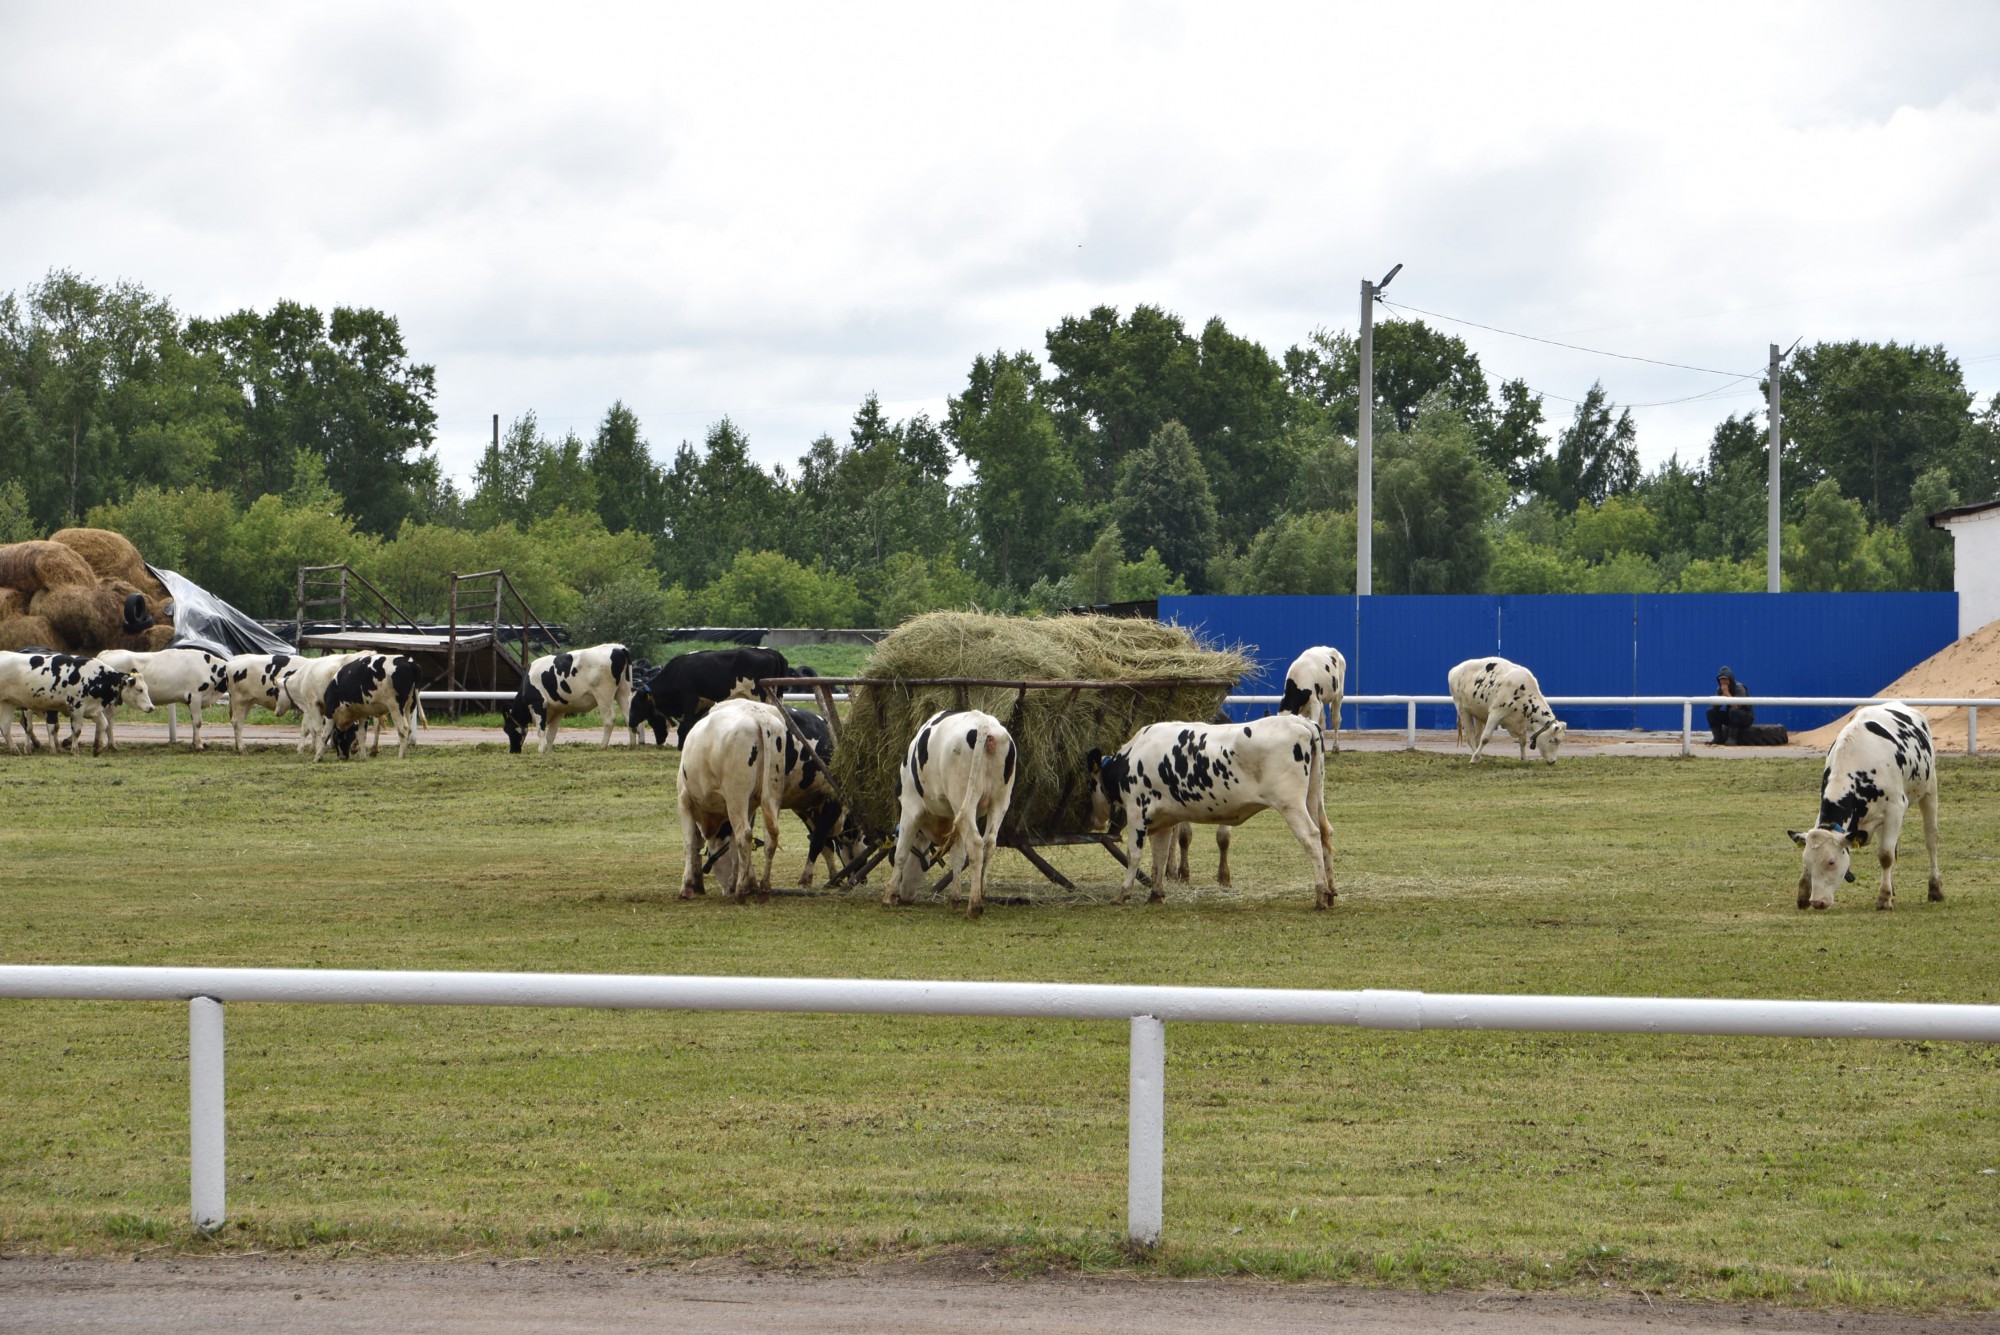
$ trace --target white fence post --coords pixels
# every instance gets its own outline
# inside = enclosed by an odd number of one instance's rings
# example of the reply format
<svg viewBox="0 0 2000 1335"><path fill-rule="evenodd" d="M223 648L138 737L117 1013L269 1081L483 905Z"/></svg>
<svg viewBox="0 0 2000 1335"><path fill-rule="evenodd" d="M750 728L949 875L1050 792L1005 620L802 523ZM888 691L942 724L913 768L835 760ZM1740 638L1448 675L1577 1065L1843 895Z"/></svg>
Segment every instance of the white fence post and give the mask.
<svg viewBox="0 0 2000 1335"><path fill-rule="evenodd" d="M224 1005L213 997L196 996L189 1001L190 1044L189 1049L191 1155L190 1169L192 1221L196 1230L204 1233L218 1230L225 1221Z"/></svg>
<svg viewBox="0 0 2000 1335"><path fill-rule="evenodd" d="M1407 749L1416 749L1417 711L1417 703L1413 700L1408 703L1407 714Z"/></svg>
<svg viewBox="0 0 2000 1335"><path fill-rule="evenodd" d="M170 744L177 742L177 705L170 702L168 716L168 740Z"/></svg>
<svg viewBox="0 0 2000 1335"><path fill-rule="evenodd" d="M1137 1246L1152 1247L1160 1242L1163 1226L1164 1080L1164 1022L1146 1014L1131 1019L1128 1197L1128 1240Z"/></svg>
<svg viewBox="0 0 2000 1335"><path fill-rule="evenodd" d="M1968 756L1978 756L1978 710L1976 706L1968 707Z"/></svg>
<svg viewBox="0 0 2000 1335"><path fill-rule="evenodd" d="M1681 753L1684 757L1691 754L1692 707L1692 701L1683 701L1683 713L1681 743Z"/></svg>

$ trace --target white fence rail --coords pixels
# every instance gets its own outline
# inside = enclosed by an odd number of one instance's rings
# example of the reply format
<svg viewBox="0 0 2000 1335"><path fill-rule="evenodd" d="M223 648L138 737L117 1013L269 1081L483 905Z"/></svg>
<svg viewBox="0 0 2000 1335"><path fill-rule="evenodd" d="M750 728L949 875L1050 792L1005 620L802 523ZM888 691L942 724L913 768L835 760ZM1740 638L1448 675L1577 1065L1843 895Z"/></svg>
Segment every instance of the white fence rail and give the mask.
<svg viewBox="0 0 2000 1335"><path fill-rule="evenodd" d="M1129 1021L1128 1236L1141 1246L1158 1243L1163 1229L1165 1022L1280 1023L1406 1030L1441 1029L2000 1042L2000 1006L1916 1003L1436 994L1380 990L1340 991L1078 984L346 970L0 965L0 998L189 1002L190 1192L193 1224L206 1232L226 1220L223 1008L230 1003L510 1006L1115 1020Z"/></svg>

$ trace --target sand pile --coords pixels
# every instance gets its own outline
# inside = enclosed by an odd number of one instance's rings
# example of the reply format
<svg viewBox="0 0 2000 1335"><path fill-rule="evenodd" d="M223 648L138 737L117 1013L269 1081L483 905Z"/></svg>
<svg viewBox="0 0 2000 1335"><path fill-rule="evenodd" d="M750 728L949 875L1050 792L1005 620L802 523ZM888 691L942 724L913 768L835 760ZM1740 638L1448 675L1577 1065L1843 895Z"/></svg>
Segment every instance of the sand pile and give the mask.
<svg viewBox="0 0 2000 1335"><path fill-rule="evenodd" d="M1905 699L1913 697L1977 697L2000 698L2000 621L1995 621L1940 650L1876 692L1884 698ZM1964 752L1968 734L1966 709L1923 708L1919 710L1929 721L1935 745L1940 752ZM1829 747L1852 713L1812 731L1792 735L1794 744ZM1982 752L2000 743L2000 719L1990 710L1982 712Z"/></svg>

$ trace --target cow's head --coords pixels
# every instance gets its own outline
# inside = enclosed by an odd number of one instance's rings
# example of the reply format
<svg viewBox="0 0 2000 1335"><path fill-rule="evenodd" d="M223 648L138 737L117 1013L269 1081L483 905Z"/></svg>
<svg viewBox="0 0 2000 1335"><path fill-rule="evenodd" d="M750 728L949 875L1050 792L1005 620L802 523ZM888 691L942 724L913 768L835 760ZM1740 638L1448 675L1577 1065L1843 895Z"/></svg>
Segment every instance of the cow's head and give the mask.
<svg viewBox="0 0 2000 1335"><path fill-rule="evenodd" d="M361 726L360 722L330 728L329 738L331 745L342 760L351 759Z"/></svg>
<svg viewBox="0 0 2000 1335"><path fill-rule="evenodd" d="M641 731L649 725L654 733L656 745L665 745L668 729L667 721L660 710L649 680L643 680L636 671L628 716L628 729L635 744Z"/></svg>
<svg viewBox="0 0 2000 1335"><path fill-rule="evenodd" d="M112 671L108 674L114 679L111 687L114 703L134 707L150 714L155 707L144 679L138 673Z"/></svg>
<svg viewBox="0 0 2000 1335"><path fill-rule="evenodd" d="M1548 764L1555 764L1558 752L1566 736L1567 728L1563 722L1552 721L1530 736L1529 749L1536 751Z"/></svg>
<svg viewBox="0 0 2000 1335"><path fill-rule="evenodd" d="M1798 907L1824 910L1832 907L1837 888L1844 881L1850 882L1856 879L1850 865L1852 849L1866 846L1870 838L1865 830L1820 826L1805 832L1789 831L1789 836L1803 851L1801 876L1798 885Z"/></svg>
<svg viewBox="0 0 2000 1335"><path fill-rule="evenodd" d="M503 730L508 740L510 753L520 753L532 721L532 715L524 697L519 695L503 704L500 711Z"/></svg>
<svg viewBox="0 0 2000 1335"><path fill-rule="evenodd" d="M1101 750L1093 748L1086 759L1087 779L1090 785L1091 809L1089 829L1103 828L1115 835L1123 827L1125 816L1122 795L1124 782L1129 766L1129 756L1124 750L1106 756Z"/></svg>

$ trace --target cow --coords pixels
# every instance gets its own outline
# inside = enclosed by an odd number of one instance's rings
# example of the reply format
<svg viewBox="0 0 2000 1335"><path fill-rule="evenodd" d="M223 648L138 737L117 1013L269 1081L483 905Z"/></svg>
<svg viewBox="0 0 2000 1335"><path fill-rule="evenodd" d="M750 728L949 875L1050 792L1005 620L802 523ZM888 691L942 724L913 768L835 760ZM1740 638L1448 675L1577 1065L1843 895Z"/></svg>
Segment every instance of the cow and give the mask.
<svg viewBox="0 0 2000 1335"><path fill-rule="evenodd" d="M319 699L320 727L315 736L314 761L319 759L330 740L342 760L352 758L360 728L371 719L387 718L399 736L397 759L404 758L411 739L411 729L420 712L418 694L421 684L421 669L415 660L398 655L366 653L340 666ZM378 754L382 732L378 726L368 751L371 756Z"/></svg>
<svg viewBox="0 0 2000 1335"><path fill-rule="evenodd" d="M536 658L530 665L516 696L501 707L502 725L512 753L520 753L530 728L539 736L539 752L545 754L552 748L561 718L597 708L602 720L601 746L609 747L614 723L614 709L627 719L632 742L636 743L636 728L631 727L633 691L632 654L623 644L608 643Z"/></svg>
<svg viewBox="0 0 2000 1335"><path fill-rule="evenodd" d="M1850 868L1850 850L1875 843L1881 874L1876 906L1879 911L1893 908L1893 870L1902 822L1913 801L1921 810L1929 864L1928 899L1940 902L1944 897L1938 859L1938 789L1936 761L1927 720L1897 700L1860 708L1833 741L1823 769L1818 820L1811 830L1787 832L1803 852L1796 905L1801 909L1830 909L1840 882L1856 879Z"/></svg>
<svg viewBox="0 0 2000 1335"><path fill-rule="evenodd" d="M1330 723L1325 723L1329 746L1334 755L1339 753L1338 735L1347 663L1339 650L1330 646L1316 646L1306 650L1295 659L1286 672L1284 689L1279 708L1282 712L1296 714L1321 722L1323 710L1330 711Z"/></svg>
<svg viewBox="0 0 2000 1335"><path fill-rule="evenodd" d="M368 651L355 651L301 660L303 665L277 683L273 711L280 713L287 709L297 709L301 717L301 734L297 749L302 753L313 746L322 731L325 720L321 708L321 703L336 674L344 664L369 656Z"/></svg>
<svg viewBox="0 0 2000 1335"><path fill-rule="evenodd" d="M1092 749L1088 758L1092 784L1092 828L1129 829L1127 873L1116 902L1125 903L1140 871L1140 854L1150 841L1152 849L1152 903L1162 900L1169 845L1181 823L1238 824L1265 809L1278 811L1306 851L1313 870L1317 909L1332 908L1336 895L1331 875L1332 835L1324 809L1324 742L1322 728L1313 720L1282 712L1245 724L1157 723L1142 729L1112 756Z"/></svg>
<svg viewBox="0 0 2000 1335"><path fill-rule="evenodd" d="M1448 689L1455 705L1458 741L1471 743L1471 764L1478 761L1488 740L1503 727L1519 742L1521 760L1526 761L1529 750L1536 750L1545 763L1554 764L1567 731L1566 725L1557 720L1531 671L1495 656L1468 660L1455 666L1448 675Z"/></svg>
<svg viewBox="0 0 2000 1335"><path fill-rule="evenodd" d="M226 658L197 647L179 647L150 652L110 649L100 652L95 659L111 669L140 676L154 702L186 704L191 712L191 749L201 750L202 713L207 706L222 700L227 693Z"/></svg>
<svg viewBox="0 0 2000 1335"><path fill-rule="evenodd" d="M966 918L975 920L983 915L986 875L1009 804L1018 768L1017 745L1000 721L982 711L933 713L911 741L897 775L898 823L890 883L882 902L910 904L923 884L928 850L934 847L953 856L952 875L967 887Z"/></svg>
<svg viewBox="0 0 2000 1335"><path fill-rule="evenodd" d="M286 680L302 670L312 661L295 654L248 654L233 656L225 664L234 747L239 754L244 750L242 736L244 724L252 707L262 706L276 714L294 706L288 698L281 700L280 688Z"/></svg>
<svg viewBox="0 0 2000 1335"><path fill-rule="evenodd" d="M717 708L693 723L681 740L677 800L685 857L681 896L685 900L705 892L703 884L703 849L721 840L726 825L741 855L729 859L728 881L731 894L741 904L755 888L760 902L768 900L771 868L779 843L778 806L784 783L782 770L785 739L774 712L747 708ZM766 836L762 883L753 877L749 845L753 810L761 813Z"/></svg>
<svg viewBox="0 0 2000 1335"><path fill-rule="evenodd" d="M0 737L5 737L9 751L17 753L11 734L15 713L20 710L29 751L39 749L31 722L33 712L67 713L71 722L70 750L74 753L80 744L79 717L93 721L93 755L99 754L112 745L111 713L122 703L150 712L154 706L143 679L93 660L66 654L0 652ZM55 726L50 726L50 746L59 749Z"/></svg>
<svg viewBox="0 0 2000 1335"><path fill-rule="evenodd" d="M808 845L800 886L812 886L817 858L825 857L830 878L846 863L852 863L862 852L861 826L837 798L828 780L833 751L832 734L823 716L804 710L784 707L795 731L786 729L777 714L778 707L755 701L730 700L719 703L716 708L765 710L783 734L781 809L795 812L807 829ZM721 868L731 827L725 827L709 850L709 864Z"/></svg>
<svg viewBox="0 0 2000 1335"><path fill-rule="evenodd" d="M773 649L743 648L690 652L671 659L648 678L634 683L627 724L635 743L642 728L650 724L657 744L678 747L689 729L714 704L727 698L752 696L759 678L790 676L790 668L783 654Z"/></svg>

